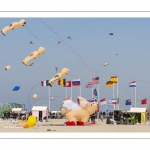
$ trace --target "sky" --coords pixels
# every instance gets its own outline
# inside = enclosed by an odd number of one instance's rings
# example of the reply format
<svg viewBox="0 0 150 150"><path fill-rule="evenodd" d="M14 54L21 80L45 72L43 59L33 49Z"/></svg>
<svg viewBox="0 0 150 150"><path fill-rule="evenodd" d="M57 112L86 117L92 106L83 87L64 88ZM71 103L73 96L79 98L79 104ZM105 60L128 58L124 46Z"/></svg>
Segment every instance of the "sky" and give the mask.
<svg viewBox="0 0 150 150"><path fill-rule="evenodd" d="M64 68L69 68L69 72L66 77L67 81L81 78L81 95L87 99L92 98L92 89L85 87L86 83L91 82L93 78L100 76L99 100L105 97L111 100L113 91L111 87L106 87L105 85L107 81L109 81L111 76L118 76L119 81L118 84L118 90L120 102L119 107L121 109L129 109L129 106L125 106L125 100L132 97L132 104L134 108L134 100L135 88L130 88L129 83L135 80L137 84L136 91L137 97L136 102L138 107L145 107L140 104L142 98L150 98L149 89L150 85L149 76L149 59L150 51L149 53L150 44L149 40L150 36L150 29L149 31L150 22L150 18L0 18L0 26L1 30L6 26L14 22L17 22L22 19L26 20L27 24L23 27L7 32L6 36L0 35L1 46L0 65L1 78L0 83L0 102L6 103L11 102L25 104L27 109L31 108L33 105L48 106L49 91L49 87L44 87L40 85L41 81L49 80L56 75L55 67L57 67L59 73ZM66 96L66 89L55 82L50 89L50 97L54 97L54 101L51 101L51 111L58 110L60 105ZM36 50L41 46L45 48L45 53L38 58L30 62L34 62L33 66L25 66L22 62L30 53ZM80 87L72 87L72 101L77 102L77 97L80 93ZM17 85L21 87L18 91L12 92L13 87ZM32 97L34 94L38 94L38 99L33 101ZM67 97L70 97L71 88L67 88ZM11 66L11 70L7 71L5 69L7 65ZM100 110L105 110L105 105L100 107ZM26 104L30 98L31 102L31 105ZM108 106L109 111L113 109L113 106ZM104 67L103 64L107 62L109 64ZM70 35L72 40L66 38ZM92 86L98 90L97 85ZM115 84L115 97L117 95ZM112 31L115 35L109 35ZM30 44L31 40L34 44ZM61 41L60 45L57 41Z"/></svg>

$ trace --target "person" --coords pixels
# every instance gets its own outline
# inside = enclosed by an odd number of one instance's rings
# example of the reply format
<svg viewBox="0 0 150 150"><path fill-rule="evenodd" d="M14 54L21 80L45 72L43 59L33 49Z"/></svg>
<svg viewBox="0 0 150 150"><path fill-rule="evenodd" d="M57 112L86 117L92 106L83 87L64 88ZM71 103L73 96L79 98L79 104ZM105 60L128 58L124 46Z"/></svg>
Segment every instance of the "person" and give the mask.
<svg viewBox="0 0 150 150"><path fill-rule="evenodd" d="M91 121L94 125L96 122L95 121L97 113L95 111L95 113L91 115Z"/></svg>
<svg viewBox="0 0 150 150"><path fill-rule="evenodd" d="M101 113L100 118L103 123L103 114L102 115Z"/></svg>
<svg viewBox="0 0 150 150"><path fill-rule="evenodd" d="M110 117L107 117L106 122L106 124L112 124L112 120L111 122Z"/></svg>

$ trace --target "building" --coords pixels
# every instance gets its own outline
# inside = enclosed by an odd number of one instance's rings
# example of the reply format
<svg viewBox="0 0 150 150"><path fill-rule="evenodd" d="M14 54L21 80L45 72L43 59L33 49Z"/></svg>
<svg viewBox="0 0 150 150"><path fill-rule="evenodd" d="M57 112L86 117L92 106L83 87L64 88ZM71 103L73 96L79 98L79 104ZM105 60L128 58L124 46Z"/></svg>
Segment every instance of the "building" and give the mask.
<svg viewBox="0 0 150 150"><path fill-rule="evenodd" d="M37 121L43 120L43 119L46 115L46 121L48 121L48 107L46 106L33 106L32 111L32 115L36 117L37 119Z"/></svg>

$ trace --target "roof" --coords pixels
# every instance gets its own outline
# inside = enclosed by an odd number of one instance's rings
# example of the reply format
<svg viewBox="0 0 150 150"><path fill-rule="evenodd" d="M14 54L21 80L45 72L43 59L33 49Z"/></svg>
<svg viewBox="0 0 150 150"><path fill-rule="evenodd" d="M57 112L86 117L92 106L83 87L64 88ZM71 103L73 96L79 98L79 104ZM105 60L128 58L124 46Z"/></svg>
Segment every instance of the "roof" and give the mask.
<svg viewBox="0 0 150 150"><path fill-rule="evenodd" d="M146 108L132 108L128 111L126 112L134 112L136 113L141 112L139 113L143 112L146 112Z"/></svg>
<svg viewBox="0 0 150 150"><path fill-rule="evenodd" d="M22 110L22 108L12 108L12 112L21 112Z"/></svg>
<svg viewBox="0 0 150 150"><path fill-rule="evenodd" d="M33 106L32 111L36 110L39 111L43 111L48 109L48 107L46 106Z"/></svg>

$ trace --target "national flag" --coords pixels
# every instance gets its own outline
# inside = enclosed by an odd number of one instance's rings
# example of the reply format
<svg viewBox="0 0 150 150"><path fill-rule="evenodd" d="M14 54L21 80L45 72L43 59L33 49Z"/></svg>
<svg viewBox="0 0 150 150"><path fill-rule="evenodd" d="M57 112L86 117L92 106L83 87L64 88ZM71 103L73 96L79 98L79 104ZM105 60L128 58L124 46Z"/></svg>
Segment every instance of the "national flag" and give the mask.
<svg viewBox="0 0 150 150"><path fill-rule="evenodd" d="M95 77L97 78L92 78L92 83L95 84L99 84L99 77Z"/></svg>
<svg viewBox="0 0 150 150"><path fill-rule="evenodd" d="M50 81L48 80L44 80L46 81L41 81L41 86L49 86L48 82Z"/></svg>
<svg viewBox="0 0 150 150"><path fill-rule="evenodd" d="M52 102L54 99L52 96L51 98Z"/></svg>
<svg viewBox="0 0 150 150"><path fill-rule="evenodd" d="M118 83L118 76L111 76L110 81L114 83Z"/></svg>
<svg viewBox="0 0 150 150"><path fill-rule="evenodd" d="M113 98L112 100L112 104L118 104L118 98Z"/></svg>
<svg viewBox="0 0 150 150"><path fill-rule="evenodd" d="M111 87L115 84L111 81L107 81L106 84L107 87Z"/></svg>
<svg viewBox="0 0 150 150"><path fill-rule="evenodd" d="M111 105L118 104L118 99L116 98L114 99L112 99L108 100L108 104Z"/></svg>
<svg viewBox="0 0 150 150"><path fill-rule="evenodd" d="M131 82L129 83L129 87L136 87L136 81Z"/></svg>
<svg viewBox="0 0 150 150"><path fill-rule="evenodd" d="M80 86L80 79L74 79L72 82L72 86Z"/></svg>
<svg viewBox="0 0 150 150"><path fill-rule="evenodd" d="M147 104L147 98L145 98L141 100L141 104L144 105L142 104Z"/></svg>
<svg viewBox="0 0 150 150"><path fill-rule="evenodd" d="M65 85L63 86L66 87L71 87L71 81L67 81Z"/></svg>
<svg viewBox="0 0 150 150"><path fill-rule="evenodd" d="M93 95L97 98L98 97L97 92L97 90L95 88L93 91Z"/></svg>
<svg viewBox="0 0 150 150"><path fill-rule="evenodd" d="M88 82L86 85L86 88L92 88L93 84L92 82Z"/></svg>
<svg viewBox="0 0 150 150"><path fill-rule="evenodd" d="M66 79L60 79L62 80L58 80L58 85L65 85L66 81Z"/></svg>
<svg viewBox="0 0 150 150"><path fill-rule="evenodd" d="M97 102L97 100L93 98L89 99L88 101L92 103Z"/></svg>
<svg viewBox="0 0 150 150"><path fill-rule="evenodd" d="M132 98L128 99L125 101L125 105L131 105L131 99Z"/></svg>
<svg viewBox="0 0 150 150"><path fill-rule="evenodd" d="M100 104L102 105L106 104L106 98L104 98L100 100Z"/></svg>

